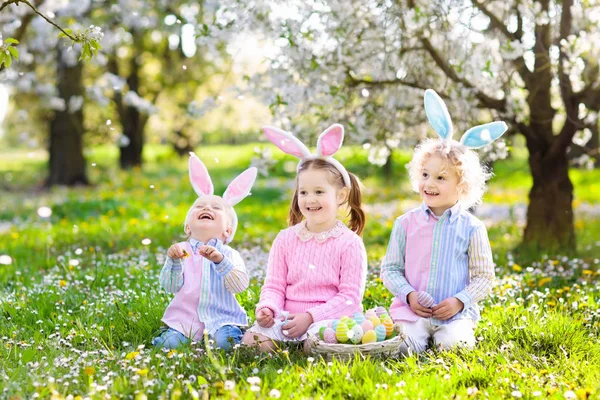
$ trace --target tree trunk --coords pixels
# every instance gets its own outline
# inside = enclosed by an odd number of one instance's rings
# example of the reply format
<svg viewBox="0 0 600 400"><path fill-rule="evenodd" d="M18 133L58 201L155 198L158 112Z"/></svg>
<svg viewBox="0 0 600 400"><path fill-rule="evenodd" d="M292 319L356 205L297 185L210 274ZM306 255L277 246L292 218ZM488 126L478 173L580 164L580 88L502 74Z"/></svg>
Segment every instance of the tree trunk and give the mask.
<svg viewBox="0 0 600 400"><path fill-rule="evenodd" d="M129 105L123 105L123 112L121 116L121 121L123 128L123 133L128 139L128 145L120 147L120 165L122 169L128 169L134 167L141 166L142 162L142 154L144 142L144 127L147 119L136 107ZM140 66L134 53L130 64L131 70L127 82L130 90L139 94L139 72Z"/></svg>
<svg viewBox="0 0 600 400"><path fill-rule="evenodd" d="M87 185L89 182L86 175L86 166L83 154L83 138L84 128L83 109L70 113L68 108L69 100L74 96L84 96L84 89L82 80L83 68L82 62L70 67L62 59L62 52L57 50L57 85L59 96L66 101L67 106L64 111L56 111L50 123L49 158L49 176L46 182L46 186L59 185L73 186L79 184Z"/></svg>
<svg viewBox="0 0 600 400"><path fill-rule="evenodd" d="M527 225L525 229L522 247L535 251L552 251L571 252L575 250L575 243L574 220L572 203L573 199L573 186L568 174L569 167L567 155L563 153L560 157L553 159L546 159L541 149L532 148L531 143L528 143L530 154L529 163L533 180L533 185L529 195L529 204L527 212Z"/></svg>
<svg viewBox="0 0 600 400"><path fill-rule="evenodd" d="M384 172L385 179L387 180L391 179L392 175L393 165L393 154L394 150L390 148L390 152L387 158L385 163L382 168Z"/></svg>

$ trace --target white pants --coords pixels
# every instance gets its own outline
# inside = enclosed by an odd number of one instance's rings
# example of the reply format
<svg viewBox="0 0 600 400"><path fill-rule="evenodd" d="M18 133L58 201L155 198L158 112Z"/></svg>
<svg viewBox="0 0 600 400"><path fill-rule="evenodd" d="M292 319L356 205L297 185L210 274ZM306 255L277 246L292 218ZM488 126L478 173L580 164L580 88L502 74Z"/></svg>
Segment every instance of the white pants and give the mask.
<svg viewBox="0 0 600 400"><path fill-rule="evenodd" d="M443 350L447 350L457 346L471 348L475 346L474 327L474 322L470 319L457 319L447 324L439 325L432 325L430 318L419 318L416 322L411 322L401 321L407 338L400 348L402 354L420 353L427 349L429 338L432 337L436 348Z"/></svg>

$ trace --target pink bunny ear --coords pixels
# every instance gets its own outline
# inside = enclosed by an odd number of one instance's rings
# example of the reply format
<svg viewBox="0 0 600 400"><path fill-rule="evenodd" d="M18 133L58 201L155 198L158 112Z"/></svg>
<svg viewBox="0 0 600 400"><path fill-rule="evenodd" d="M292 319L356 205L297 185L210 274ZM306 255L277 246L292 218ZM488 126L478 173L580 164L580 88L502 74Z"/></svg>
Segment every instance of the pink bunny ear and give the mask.
<svg viewBox="0 0 600 400"><path fill-rule="evenodd" d="M223 198L226 202L232 206L235 205L248 196L257 176L257 168L251 167L246 170L232 181L228 186L224 194L223 193Z"/></svg>
<svg viewBox="0 0 600 400"><path fill-rule="evenodd" d="M305 158L311 155L307 147L297 138L290 133L274 127L268 126L264 126L262 129L266 137L274 144L287 154L293 155L298 158Z"/></svg>
<svg viewBox="0 0 600 400"><path fill-rule="evenodd" d="M317 155L322 156L330 156L334 154L341 148L344 136L344 129L342 125L338 124L334 124L325 130L319 137L317 143Z"/></svg>
<svg viewBox="0 0 600 400"><path fill-rule="evenodd" d="M214 192L214 188L211 179L207 170L205 166L197 156L192 152L190 152L189 165L189 171L190 181L194 189L198 196L207 195L212 195Z"/></svg>

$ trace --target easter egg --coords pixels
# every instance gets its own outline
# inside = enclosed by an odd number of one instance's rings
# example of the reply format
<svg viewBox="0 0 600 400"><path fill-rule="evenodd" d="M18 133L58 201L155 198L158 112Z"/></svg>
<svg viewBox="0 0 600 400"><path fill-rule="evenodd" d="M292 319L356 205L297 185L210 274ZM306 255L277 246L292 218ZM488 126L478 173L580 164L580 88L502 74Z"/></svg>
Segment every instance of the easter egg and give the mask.
<svg viewBox="0 0 600 400"><path fill-rule="evenodd" d="M370 319L368 320L371 321L374 327L375 327L381 324L381 323L380 319L376 316L368 318Z"/></svg>
<svg viewBox="0 0 600 400"><path fill-rule="evenodd" d="M373 343L377 341L377 335L374 330L370 330L365 332L362 338L362 343L365 344L369 343Z"/></svg>
<svg viewBox="0 0 600 400"><path fill-rule="evenodd" d="M389 318L389 315L387 313L383 313L385 314L382 314L379 316L380 322L384 323L382 322L387 318Z"/></svg>
<svg viewBox="0 0 600 400"><path fill-rule="evenodd" d="M339 325L339 320L334 320L332 321L331 322L331 327L335 332L337 328L338 323Z"/></svg>
<svg viewBox="0 0 600 400"><path fill-rule="evenodd" d="M382 306L378 306L375 310L376 314L378 317L382 315L387 313L387 310Z"/></svg>
<svg viewBox="0 0 600 400"><path fill-rule="evenodd" d="M364 315L362 313L358 312L357 312L353 314L352 318L357 324L361 324L366 319Z"/></svg>
<svg viewBox="0 0 600 400"><path fill-rule="evenodd" d="M341 343L343 343L347 342L349 338L348 333L349 330L347 326L344 322L339 322L337 325L336 331L336 336L337 340Z"/></svg>
<svg viewBox="0 0 600 400"><path fill-rule="evenodd" d="M360 325L362 328L364 333L365 332L375 329L373 324L370 320L366 319Z"/></svg>
<svg viewBox="0 0 600 400"><path fill-rule="evenodd" d="M417 301L423 306L429 308L433 306L434 305L434 301L431 295L425 291L421 291L417 293Z"/></svg>
<svg viewBox="0 0 600 400"><path fill-rule="evenodd" d="M383 320L382 324L385 328L386 332L386 338L388 338L392 335L393 331L393 320L389 317L388 317Z"/></svg>
<svg viewBox="0 0 600 400"><path fill-rule="evenodd" d="M385 340L386 336L386 330L384 326L382 325L376 326L374 332L376 333L376 337L377 341L381 341Z"/></svg>
<svg viewBox="0 0 600 400"><path fill-rule="evenodd" d="M324 332L323 336L323 340L327 343L333 343L331 344L337 343L336 333L333 329L329 328L327 328Z"/></svg>
<svg viewBox="0 0 600 400"><path fill-rule="evenodd" d="M320 340L324 340L324 331L329 328L324 326L319 329L319 337L322 339Z"/></svg>
<svg viewBox="0 0 600 400"><path fill-rule="evenodd" d="M366 319L370 319L372 317L376 317L377 315L374 309L370 309L366 311L365 314Z"/></svg>
<svg viewBox="0 0 600 400"><path fill-rule="evenodd" d="M345 322L349 329L351 329L355 326L357 325L356 321L355 321L352 319L347 319Z"/></svg>
<svg viewBox="0 0 600 400"><path fill-rule="evenodd" d="M355 325L352 329L353 335L351 339L350 339L352 343L356 344L360 343L364 334L362 327L359 325Z"/></svg>

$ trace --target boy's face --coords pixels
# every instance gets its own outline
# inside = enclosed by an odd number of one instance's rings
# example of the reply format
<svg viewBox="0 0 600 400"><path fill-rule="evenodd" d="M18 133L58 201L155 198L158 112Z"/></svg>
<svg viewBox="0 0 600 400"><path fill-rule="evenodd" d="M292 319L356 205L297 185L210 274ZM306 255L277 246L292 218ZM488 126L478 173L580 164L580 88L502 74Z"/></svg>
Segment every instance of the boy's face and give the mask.
<svg viewBox="0 0 600 400"><path fill-rule="evenodd" d="M203 196L195 201L190 212L186 227L186 232L195 239L205 243L209 240L214 238L218 238L224 241L232 233L231 220L228 210L228 206L222 198L217 196Z"/></svg>
<svg viewBox="0 0 600 400"><path fill-rule="evenodd" d="M419 192L423 200L430 209L438 216L442 215L444 211L450 208L456 204L459 198L458 189L459 178L454 168L446 163L440 156L433 154L428 157L423 165L419 182Z"/></svg>

